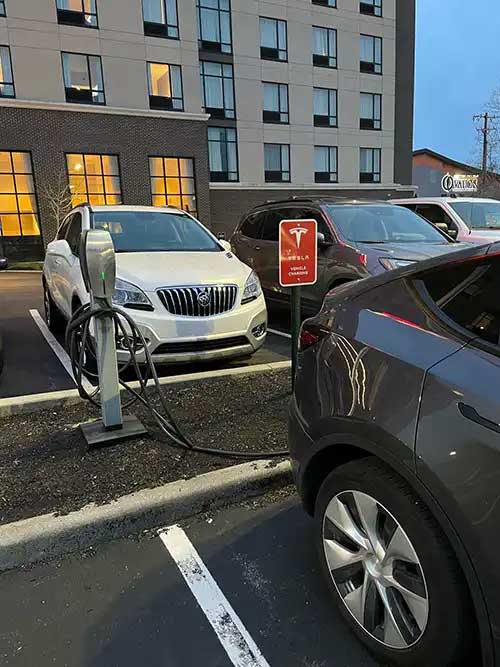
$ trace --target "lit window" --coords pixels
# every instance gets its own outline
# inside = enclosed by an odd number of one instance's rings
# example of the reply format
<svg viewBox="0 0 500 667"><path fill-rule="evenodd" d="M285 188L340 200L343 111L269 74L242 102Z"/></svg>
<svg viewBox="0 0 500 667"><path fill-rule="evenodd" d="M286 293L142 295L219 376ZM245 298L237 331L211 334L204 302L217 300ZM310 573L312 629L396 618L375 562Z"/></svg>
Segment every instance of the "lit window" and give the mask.
<svg viewBox="0 0 500 667"><path fill-rule="evenodd" d="M272 123L282 123L287 124L289 121L288 85L266 82L263 83L264 94L263 122Z"/></svg>
<svg viewBox="0 0 500 667"><path fill-rule="evenodd" d="M40 236L39 219L35 191L31 158L30 154L26 152L0 152L0 237L17 236Z"/></svg>
<svg viewBox="0 0 500 667"><path fill-rule="evenodd" d="M320 127L336 127L338 122L337 115L337 90L324 88L314 88L313 101L314 125Z"/></svg>
<svg viewBox="0 0 500 667"><path fill-rule="evenodd" d="M232 53L230 0L197 0L198 14L198 21L200 48L212 51L216 51L224 53Z"/></svg>
<svg viewBox="0 0 500 667"><path fill-rule="evenodd" d="M87 104L104 105L105 101L103 77L100 57L81 54L67 53L62 53L62 57L66 100L68 102Z"/></svg>
<svg viewBox="0 0 500 667"><path fill-rule="evenodd" d="M313 27L313 63L318 66L333 68L337 68L337 33L336 29L319 27Z"/></svg>
<svg viewBox="0 0 500 667"><path fill-rule="evenodd" d="M181 67L176 65L171 65L159 63L148 63L148 76L150 107L151 109L183 110L183 96L181 72Z"/></svg>
<svg viewBox="0 0 500 667"><path fill-rule="evenodd" d="M12 69L9 46L0 46L0 97L14 97L15 94Z"/></svg>
<svg viewBox="0 0 500 667"><path fill-rule="evenodd" d="M144 30L145 35L156 37L164 37L178 39L179 35L177 4L176 0L143 0Z"/></svg>
<svg viewBox="0 0 500 667"><path fill-rule="evenodd" d="M261 46L261 59L286 61L288 57L287 50L287 26L286 21L260 17L260 24Z"/></svg>
<svg viewBox="0 0 500 667"><path fill-rule="evenodd" d="M237 145L236 130L232 128L228 128L208 127L208 134L209 157L210 167L210 180L216 182L221 182L238 181L238 168Z"/></svg>
<svg viewBox="0 0 500 667"><path fill-rule="evenodd" d="M220 118L235 119L235 113L233 66L230 64L225 64L213 62L201 61L201 76L205 111L210 114L215 118Z"/></svg>
<svg viewBox="0 0 500 667"><path fill-rule="evenodd" d="M381 149L377 148L360 148L360 183L381 183Z"/></svg>
<svg viewBox="0 0 500 667"><path fill-rule="evenodd" d="M6 13L5 0L0 0L0 16L6 16Z"/></svg>
<svg viewBox="0 0 500 667"><path fill-rule="evenodd" d="M290 146L287 144L269 144L267 142L264 146L265 178L265 182L290 182Z"/></svg>
<svg viewBox="0 0 500 667"><path fill-rule="evenodd" d="M113 155L87 154L67 154L67 164L73 207L85 202L95 205L114 205L122 203L119 163L118 157Z"/></svg>
<svg viewBox="0 0 500 667"><path fill-rule="evenodd" d="M87 27L91 27L95 28L98 26L97 15L97 0L56 0L57 8L58 23Z"/></svg>
<svg viewBox="0 0 500 667"><path fill-rule="evenodd" d="M174 158L153 157L149 158L152 201L153 206L173 206L186 211L195 216L197 215L196 197L194 171L194 161L190 158Z"/></svg>
<svg viewBox="0 0 500 667"><path fill-rule="evenodd" d="M360 13L367 14L379 17L383 16L382 15L382 0L361 0L360 5Z"/></svg>
<svg viewBox="0 0 500 667"><path fill-rule="evenodd" d="M379 94L365 93L361 93L360 120L360 129L382 130L382 125L381 119L382 111L382 96Z"/></svg>
<svg viewBox="0 0 500 667"><path fill-rule="evenodd" d="M315 183L323 183L338 182L337 152L337 147L325 146L315 146Z"/></svg>
<svg viewBox="0 0 500 667"><path fill-rule="evenodd" d="M361 35L360 71L368 73L382 74L382 38L373 36Z"/></svg>

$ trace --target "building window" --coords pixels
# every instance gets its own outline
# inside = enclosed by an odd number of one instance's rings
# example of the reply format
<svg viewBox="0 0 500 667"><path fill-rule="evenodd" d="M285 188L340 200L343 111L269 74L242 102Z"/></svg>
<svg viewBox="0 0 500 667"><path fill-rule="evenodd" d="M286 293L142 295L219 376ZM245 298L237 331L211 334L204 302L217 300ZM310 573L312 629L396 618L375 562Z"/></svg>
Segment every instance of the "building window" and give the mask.
<svg viewBox="0 0 500 667"><path fill-rule="evenodd" d="M198 17L199 39L201 49L225 53L231 53L232 49L230 0L197 0L198 12Z"/></svg>
<svg viewBox="0 0 500 667"><path fill-rule="evenodd" d="M369 73L382 74L382 39L383 38L365 35L361 35L360 71Z"/></svg>
<svg viewBox="0 0 500 667"><path fill-rule="evenodd" d="M381 130L382 128L381 116L382 112L382 96L379 94L365 93L361 93L360 116L360 129Z"/></svg>
<svg viewBox="0 0 500 667"><path fill-rule="evenodd" d="M11 60L9 46L0 46L0 97L15 97L15 93Z"/></svg>
<svg viewBox="0 0 500 667"><path fill-rule="evenodd" d="M333 89L319 88L314 88L313 93L313 101L314 125L318 127L337 127L338 123L337 110L337 90Z"/></svg>
<svg viewBox="0 0 500 667"><path fill-rule="evenodd" d="M263 122L272 123L280 123L289 124L289 119L288 84L279 84L267 82L263 82L264 94Z"/></svg>
<svg viewBox="0 0 500 667"><path fill-rule="evenodd" d="M177 0L142 0L143 4L144 28L144 33L148 36L178 39L179 35L177 4Z"/></svg>
<svg viewBox="0 0 500 667"><path fill-rule="evenodd" d="M95 205L114 205L122 203L120 174L118 156L112 155L88 154L67 154L67 166L73 207L85 202Z"/></svg>
<svg viewBox="0 0 500 667"><path fill-rule="evenodd" d="M337 151L337 147L325 146L315 146L315 183L325 183L338 182Z"/></svg>
<svg viewBox="0 0 500 667"><path fill-rule="evenodd" d="M317 27L313 27L313 63L318 66L333 68L337 68L337 33L336 29Z"/></svg>
<svg viewBox="0 0 500 667"><path fill-rule="evenodd" d="M287 144L276 144L264 143L265 182L290 182L290 146Z"/></svg>
<svg viewBox="0 0 500 667"><path fill-rule="evenodd" d="M360 183L381 183L381 149L377 148L360 148Z"/></svg>
<svg viewBox="0 0 500 667"><path fill-rule="evenodd" d="M181 67L176 65L171 65L160 63L152 63L147 63L148 71L149 100L151 109L177 110L182 111L184 107L183 104L183 97Z"/></svg>
<svg viewBox="0 0 500 667"><path fill-rule="evenodd" d="M97 9L97 0L56 0L58 23L87 27L98 28Z"/></svg>
<svg viewBox="0 0 500 667"><path fill-rule="evenodd" d="M0 237L21 236L40 236L40 229L31 158L29 152L0 152Z"/></svg>
<svg viewBox="0 0 500 667"><path fill-rule="evenodd" d="M287 48L287 26L286 21L261 17L260 20L261 49L261 58L269 60L287 61L288 57Z"/></svg>
<svg viewBox="0 0 500 667"><path fill-rule="evenodd" d="M382 16L382 0L361 0L360 5L360 13L367 14L380 17Z"/></svg>
<svg viewBox="0 0 500 667"><path fill-rule="evenodd" d="M105 105L105 99L103 78L101 60L100 56L91 56L82 54L66 53L62 53L62 57L66 100L68 102L87 104Z"/></svg>
<svg viewBox="0 0 500 667"><path fill-rule="evenodd" d="M238 167L237 144L236 130L232 128L228 128L208 127L208 134L209 157L210 167L210 180L216 182L221 182L238 181Z"/></svg>
<svg viewBox="0 0 500 667"><path fill-rule="evenodd" d="M152 157L149 159L152 200L153 206L173 206L186 211L195 216L197 215L194 170L194 161L190 158L176 158Z"/></svg>
<svg viewBox="0 0 500 667"><path fill-rule="evenodd" d="M6 13L5 0L0 0L0 16L6 16Z"/></svg>
<svg viewBox="0 0 500 667"><path fill-rule="evenodd" d="M312 0L312 4L320 5L325 6L336 8L337 6L337 0Z"/></svg>
<svg viewBox="0 0 500 667"><path fill-rule="evenodd" d="M215 118L235 119L235 113L233 66L230 64L225 64L205 61L201 61L201 73L204 104L205 111L210 114Z"/></svg>

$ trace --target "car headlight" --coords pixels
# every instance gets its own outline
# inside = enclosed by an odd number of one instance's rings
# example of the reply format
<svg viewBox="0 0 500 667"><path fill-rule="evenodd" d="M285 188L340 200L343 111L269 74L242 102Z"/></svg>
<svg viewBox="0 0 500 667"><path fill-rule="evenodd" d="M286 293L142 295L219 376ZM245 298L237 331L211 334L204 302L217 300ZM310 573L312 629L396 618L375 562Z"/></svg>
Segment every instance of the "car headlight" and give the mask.
<svg viewBox="0 0 500 667"><path fill-rule="evenodd" d="M242 299L242 304L247 303L256 299L261 295L262 291L260 281L256 273L252 271L247 280L245 286Z"/></svg>
<svg viewBox="0 0 500 667"><path fill-rule="evenodd" d="M153 307L150 301L144 292L139 288L121 279L117 278L115 284L115 289L112 301L114 305L124 307L141 310L153 310Z"/></svg>
<svg viewBox="0 0 500 667"><path fill-rule="evenodd" d="M380 258L379 260L382 265L385 269L389 270L393 270L395 269L404 267L413 264L414 262L410 260L391 259L385 258Z"/></svg>

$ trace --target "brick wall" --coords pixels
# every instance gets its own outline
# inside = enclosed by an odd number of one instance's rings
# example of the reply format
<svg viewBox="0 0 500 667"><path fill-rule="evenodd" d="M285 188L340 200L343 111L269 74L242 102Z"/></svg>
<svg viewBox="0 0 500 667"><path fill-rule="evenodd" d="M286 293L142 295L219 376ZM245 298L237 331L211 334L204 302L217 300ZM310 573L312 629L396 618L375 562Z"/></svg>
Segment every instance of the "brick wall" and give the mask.
<svg viewBox="0 0 500 667"><path fill-rule="evenodd" d="M224 232L227 239L232 234L236 226L246 212L252 208L269 200L281 200L295 196L329 197L388 200L390 197L397 198L413 197L413 191L378 190L337 190L333 188L329 190L314 191L308 190L272 190L268 189L252 190L223 190L211 189L211 211L212 229L216 232Z"/></svg>
<svg viewBox="0 0 500 667"><path fill-rule="evenodd" d="M43 240L45 245L53 239L56 231L56 225L40 191L42 183L56 187L58 175L66 171L66 153L98 153L119 155L123 203L133 205L151 205L151 198L148 156L187 157L194 158L198 213L201 220L206 224L210 224L209 180L206 124L202 121L150 117L130 116L114 114L1 107L0 112L0 150L19 151L30 151L32 156Z"/></svg>

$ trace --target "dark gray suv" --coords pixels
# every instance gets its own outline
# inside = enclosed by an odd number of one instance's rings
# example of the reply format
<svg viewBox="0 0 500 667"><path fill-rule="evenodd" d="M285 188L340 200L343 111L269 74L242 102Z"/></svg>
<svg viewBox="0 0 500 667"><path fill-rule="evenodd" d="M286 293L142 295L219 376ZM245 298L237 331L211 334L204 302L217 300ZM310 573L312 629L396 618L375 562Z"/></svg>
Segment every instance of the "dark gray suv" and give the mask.
<svg viewBox="0 0 500 667"><path fill-rule="evenodd" d="M286 302L289 298L289 290L280 286L279 279L278 252L279 222L284 219L317 219L319 240L318 259L318 283L313 286L304 286L302 292L304 309L317 313L327 291L344 283L385 272L406 264L445 253L463 249L467 245L457 243L430 223L411 211L382 202L307 198L303 199L295 198L287 201L269 203L256 207L242 219L231 240L232 247L239 258L254 269L259 276L266 298L272 302Z"/></svg>
<svg viewBox="0 0 500 667"><path fill-rule="evenodd" d="M500 613L499 523L500 519L500 243L423 262L337 289L327 297L319 314L303 323L295 394L291 404L289 442L295 479L306 509L315 516L315 533L322 570L333 598L350 627L384 665L439 667L498 664Z"/></svg>

